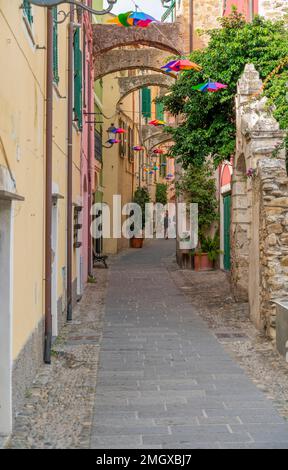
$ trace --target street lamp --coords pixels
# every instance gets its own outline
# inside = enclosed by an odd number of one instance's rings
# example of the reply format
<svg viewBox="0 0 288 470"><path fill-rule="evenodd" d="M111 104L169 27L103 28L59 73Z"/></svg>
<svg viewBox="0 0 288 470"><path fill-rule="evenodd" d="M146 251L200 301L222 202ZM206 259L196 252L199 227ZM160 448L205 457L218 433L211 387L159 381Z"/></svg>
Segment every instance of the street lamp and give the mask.
<svg viewBox="0 0 288 470"><path fill-rule="evenodd" d="M101 146L108 149L111 148L112 148L114 144L119 143L120 143L120 140L116 139L116 133L117 129L114 125L113 122L110 127L107 130L108 138L107 143L109 144L108 146L104 145Z"/></svg>
<svg viewBox="0 0 288 470"><path fill-rule="evenodd" d="M99 11L95 10L92 8L82 3L78 0L28 0L29 3L40 7L46 7L50 8L58 6L62 4L67 4L74 5L74 6L85 10L92 14L97 15L104 15L110 12L111 11L118 0L107 0L108 5L109 5L107 9ZM68 13L66 17L70 14Z"/></svg>

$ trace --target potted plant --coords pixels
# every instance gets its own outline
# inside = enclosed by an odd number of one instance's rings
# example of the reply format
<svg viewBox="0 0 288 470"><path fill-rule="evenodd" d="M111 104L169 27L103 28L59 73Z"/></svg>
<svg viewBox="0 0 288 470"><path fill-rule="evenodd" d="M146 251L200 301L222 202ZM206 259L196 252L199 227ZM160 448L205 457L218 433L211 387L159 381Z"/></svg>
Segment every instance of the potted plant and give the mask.
<svg viewBox="0 0 288 470"><path fill-rule="evenodd" d="M142 215L142 223L140 227L136 227L136 231L137 235L131 238L130 243L131 248L142 248L143 246L144 239L143 235L143 231L145 227L145 205L150 202L150 197L148 189L145 187L142 188L138 187L134 194L133 202L137 204L141 207Z"/></svg>
<svg viewBox="0 0 288 470"><path fill-rule="evenodd" d="M194 265L195 271L205 271L214 269L215 263L218 257L221 252L220 247L220 241L218 233L216 233L213 238L209 236L201 236L201 243L200 248L195 251L194 258Z"/></svg>

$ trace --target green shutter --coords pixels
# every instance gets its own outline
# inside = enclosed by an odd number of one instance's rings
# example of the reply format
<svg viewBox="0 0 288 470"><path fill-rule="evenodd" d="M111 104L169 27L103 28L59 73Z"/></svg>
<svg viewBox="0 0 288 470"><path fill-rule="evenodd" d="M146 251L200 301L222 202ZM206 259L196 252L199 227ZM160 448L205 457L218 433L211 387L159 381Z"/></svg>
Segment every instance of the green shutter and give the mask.
<svg viewBox="0 0 288 470"><path fill-rule="evenodd" d="M160 160L161 167L160 169L160 173L161 177L165 178L167 173L167 166L162 166L163 163L167 164L167 157L165 155L161 155Z"/></svg>
<svg viewBox="0 0 288 470"><path fill-rule="evenodd" d="M148 88L143 88L142 91L142 114L144 118L150 118L151 116L151 90Z"/></svg>
<svg viewBox="0 0 288 470"><path fill-rule="evenodd" d="M57 25L58 17L58 11L57 7L54 7L53 10L53 61L53 75L54 81L57 85L59 82L59 76L58 67L59 63L58 46L58 23Z"/></svg>
<svg viewBox="0 0 288 470"><path fill-rule="evenodd" d="M80 48L80 30L81 29L77 28L74 34L74 109L75 121L77 121L79 130L82 130L83 121L82 116L82 57L82 52Z"/></svg>
<svg viewBox="0 0 288 470"><path fill-rule="evenodd" d="M164 107L163 103L160 102L156 102L156 119L160 120L164 120Z"/></svg>
<svg viewBox="0 0 288 470"><path fill-rule="evenodd" d="M30 25L33 23L33 18L31 5L29 1L27 0L23 0L23 10L27 18Z"/></svg>
<svg viewBox="0 0 288 470"><path fill-rule="evenodd" d="M224 269L228 271L231 269L230 247L230 239L231 217L231 194L224 196Z"/></svg>

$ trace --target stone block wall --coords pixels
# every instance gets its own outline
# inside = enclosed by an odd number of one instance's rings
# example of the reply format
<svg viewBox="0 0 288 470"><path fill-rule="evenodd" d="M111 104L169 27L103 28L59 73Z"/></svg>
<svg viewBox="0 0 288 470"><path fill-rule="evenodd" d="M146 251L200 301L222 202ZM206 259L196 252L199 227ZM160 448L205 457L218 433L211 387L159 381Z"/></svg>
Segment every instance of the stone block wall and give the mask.
<svg viewBox="0 0 288 470"><path fill-rule="evenodd" d="M268 336L275 337L275 300L287 296L288 292L288 181L285 160L285 151L283 147L284 134L279 128L279 124L274 118L265 98L255 99L255 92L259 90L262 83L254 65L248 64L238 84L238 91L236 99L236 115L237 137L236 150L232 188L232 212L231 245L232 269L231 277L233 290L236 300L249 300L251 318L257 327L265 331ZM248 169L252 172L252 177L247 176Z"/></svg>
<svg viewBox="0 0 288 470"><path fill-rule="evenodd" d="M276 20L283 18L283 15L288 14L288 4L287 0L259 0L259 14L266 17L267 19L271 19Z"/></svg>

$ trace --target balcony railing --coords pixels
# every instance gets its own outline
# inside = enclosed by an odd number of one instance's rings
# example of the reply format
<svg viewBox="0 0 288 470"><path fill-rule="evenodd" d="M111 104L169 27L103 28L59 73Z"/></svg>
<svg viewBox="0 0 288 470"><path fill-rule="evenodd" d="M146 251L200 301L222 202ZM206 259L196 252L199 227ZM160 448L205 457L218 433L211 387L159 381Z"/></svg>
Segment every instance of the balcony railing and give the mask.
<svg viewBox="0 0 288 470"><path fill-rule="evenodd" d="M175 8L176 1L174 0L173 0L171 4L164 13L161 18L161 21L164 22L165 22L167 18L171 15L172 15L172 20L174 19L173 16L173 15Z"/></svg>

